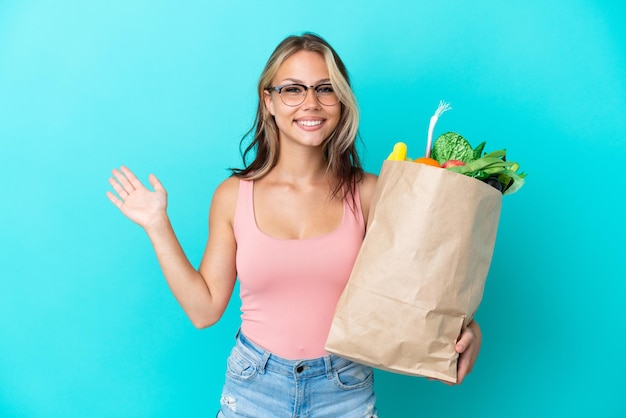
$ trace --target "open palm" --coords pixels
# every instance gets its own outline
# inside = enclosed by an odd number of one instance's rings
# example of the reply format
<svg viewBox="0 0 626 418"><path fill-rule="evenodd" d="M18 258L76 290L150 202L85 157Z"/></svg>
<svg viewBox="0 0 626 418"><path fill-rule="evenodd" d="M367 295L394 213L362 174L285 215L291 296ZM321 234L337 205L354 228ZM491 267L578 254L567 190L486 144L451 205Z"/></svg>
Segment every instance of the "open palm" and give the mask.
<svg viewBox="0 0 626 418"><path fill-rule="evenodd" d="M154 190L154 192L145 187L127 167L122 166L119 170L115 168L112 172L113 176L109 180L109 182L117 194L117 196L109 190L106 195L112 203L119 208L121 212L131 220L146 229L165 216L167 204L167 194L164 188L157 178L153 175L149 175L149 181Z"/></svg>

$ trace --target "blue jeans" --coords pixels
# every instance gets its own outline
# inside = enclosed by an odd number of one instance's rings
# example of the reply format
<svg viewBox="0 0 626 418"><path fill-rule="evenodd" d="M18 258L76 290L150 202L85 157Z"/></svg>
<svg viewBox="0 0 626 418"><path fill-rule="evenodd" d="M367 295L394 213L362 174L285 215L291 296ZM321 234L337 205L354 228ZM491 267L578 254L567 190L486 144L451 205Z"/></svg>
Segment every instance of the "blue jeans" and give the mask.
<svg viewBox="0 0 626 418"><path fill-rule="evenodd" d="M237 337L236 344L228 358L226 378L220 402L221 408L217 418L242 417L263 418L377 418L376 399L373 389L373 370L369 367L348 360L332 354L320 358L307 360L288 360L274 355L250 341L240 332Z"/></svg>

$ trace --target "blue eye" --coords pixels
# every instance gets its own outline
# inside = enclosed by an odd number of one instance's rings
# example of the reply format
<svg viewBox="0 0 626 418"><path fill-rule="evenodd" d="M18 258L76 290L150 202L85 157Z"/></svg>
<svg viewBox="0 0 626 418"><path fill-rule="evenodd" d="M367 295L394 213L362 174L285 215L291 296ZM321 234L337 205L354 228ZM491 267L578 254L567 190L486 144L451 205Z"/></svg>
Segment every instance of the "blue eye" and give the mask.
<svg viewBox="0 0 626 418"><path fill-rule="evenodd" d="M320 85L315 88L317 93L317 94L328 95L332 94L334 93L334 89L332 85L330 84L323 84L321 85Z"/></svg>
<svg viewBox="0 0 626 418"><path fill-rule="evenodd" d="M285 86L281 89L281 93L284 93L292 95L299 95L303 94L305 90L302 86L297 85L293 84L295 85L289 85Z"/></svg>

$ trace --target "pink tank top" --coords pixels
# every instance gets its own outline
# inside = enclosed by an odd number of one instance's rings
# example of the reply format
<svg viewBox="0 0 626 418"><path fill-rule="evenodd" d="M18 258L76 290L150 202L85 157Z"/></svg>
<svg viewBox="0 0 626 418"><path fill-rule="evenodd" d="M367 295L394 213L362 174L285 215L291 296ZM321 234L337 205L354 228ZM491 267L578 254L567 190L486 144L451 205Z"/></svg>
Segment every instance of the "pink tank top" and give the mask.
<svg viewBox="0 0 626 418"><path fill-rule="evenodd" d="M347 282L365 233L365 229L357 186L355 196L357 207L353 210L350 198L344 199L343 219L339 227L326 235L303 239L280 239L271 237L260 230L256 223L253 202L253 181L240 180L238 198L234 223L234 229L237 245L236 265L240 287L242 331L250 340L276 355L291 360L321 357L328 354L324 349L336 304Z"/></svg>

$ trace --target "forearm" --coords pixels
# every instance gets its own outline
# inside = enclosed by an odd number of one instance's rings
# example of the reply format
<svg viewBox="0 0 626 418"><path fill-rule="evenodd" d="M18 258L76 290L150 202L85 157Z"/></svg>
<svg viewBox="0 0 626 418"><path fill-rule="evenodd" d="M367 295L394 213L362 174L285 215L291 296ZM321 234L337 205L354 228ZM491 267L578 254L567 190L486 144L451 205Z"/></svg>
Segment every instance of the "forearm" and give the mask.
<svg viewBox="0 0 626 418"><path fill-rule="evenodd" d="M167 216L163 217L149 227L145 229L152 244L163 274L173 294L194 325L198 327L203 327L214 324L222 313L214 312L212 294L204 278L192 265L184 252Z"/></svg>

